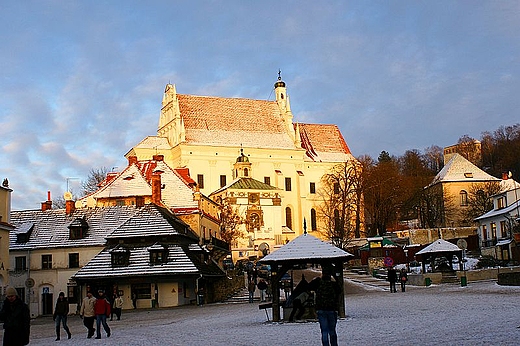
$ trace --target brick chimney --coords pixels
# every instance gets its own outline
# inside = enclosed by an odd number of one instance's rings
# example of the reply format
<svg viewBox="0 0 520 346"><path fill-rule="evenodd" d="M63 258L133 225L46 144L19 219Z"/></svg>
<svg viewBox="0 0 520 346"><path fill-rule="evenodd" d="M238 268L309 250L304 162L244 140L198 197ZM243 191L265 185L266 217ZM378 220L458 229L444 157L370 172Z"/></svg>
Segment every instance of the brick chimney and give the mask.
<svg viewBox="0 0 520 346"><path fill-rule="evenodd" d="M52 208L51 192L49 191L46 193L48 194L47 201L42 202L41 205L41 209L42 211L51 210Z"/></svg>
<svg viewBox="0 0 520 346"><path fill-rule="evenodd" d="M508 177L508 172L503 172L502 175L502 180L508 180L509 176Z"/></svg>
<svg viewBox="0 0 520 346"><path fill-rule="evenodd" d="M157 173L153 173L151 177L152 195L152 203L157 204L155 205L160 205L162 204L161 199L161 175Z"/></svg>
<svg viewBox="0 0 520 346"><path fill-rule="evenodd" d="M137 164L138 162L137 156L129 156L128 159L128 165Z"/></svg>
<svg viewBox="0 0 520 346"><path fill-rule="evenodd" d="M66 206L65 204L66 213L67 215L71 215L75 210L75 201L71 200L66 200Z"/></svg>
<svg viewBox="0 0 520 346"><path fill-rule="evenodd" d="M155 161L164 161L164 155L156 154L157 155L153 155L152 159Z"/></svg>

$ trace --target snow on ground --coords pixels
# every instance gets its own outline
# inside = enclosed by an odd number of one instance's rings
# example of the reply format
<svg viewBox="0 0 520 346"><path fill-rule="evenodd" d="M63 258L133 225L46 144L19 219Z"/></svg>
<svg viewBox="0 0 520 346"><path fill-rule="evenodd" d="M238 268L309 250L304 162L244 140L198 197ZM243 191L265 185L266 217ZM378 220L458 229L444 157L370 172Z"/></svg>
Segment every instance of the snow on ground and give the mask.
<svg viewBox="0 0 520 346"><path fill-rule="evenodd" d="M407 287L407 292L391 293L371 288L365 289L358 284L346 297L346 308L347 318L339 320L337 329L340 345L441 345L517 345L520 338L520 311L518 307L520 287L500 286L491 281L470 283L465 287L450 284L425 287ZM318 322L294 323L279 323L267 322L265 312L258 309L258 304L226 304L222 303L202 306L186 306L168 309L123 311L122 321L108 321L113 331L110 339L103 333L101 340L86 339L86 331L80 318L74 315L68 318L73 336L71 340L54 341L54 325L51 317L42 317L33 321L31 332L32 336L30 345L215 345L235 346L274 345L320 345L320 332ZM347 281L346 286L352 285Z"/></svg>

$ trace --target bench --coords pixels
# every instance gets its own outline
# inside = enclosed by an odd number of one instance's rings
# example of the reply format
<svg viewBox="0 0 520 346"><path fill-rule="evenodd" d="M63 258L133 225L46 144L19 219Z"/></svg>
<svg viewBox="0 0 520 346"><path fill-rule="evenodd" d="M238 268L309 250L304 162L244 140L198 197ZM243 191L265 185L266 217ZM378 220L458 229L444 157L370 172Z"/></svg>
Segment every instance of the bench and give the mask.
<svg viewBox="0 0 520 346"><path fill-rule="evenodd" d="M259 304L259 310L264 309L265 313L266 313L267 321L270 321L268 314L267 309L272 308L273 303L265 303L263 304Z"/></svg>

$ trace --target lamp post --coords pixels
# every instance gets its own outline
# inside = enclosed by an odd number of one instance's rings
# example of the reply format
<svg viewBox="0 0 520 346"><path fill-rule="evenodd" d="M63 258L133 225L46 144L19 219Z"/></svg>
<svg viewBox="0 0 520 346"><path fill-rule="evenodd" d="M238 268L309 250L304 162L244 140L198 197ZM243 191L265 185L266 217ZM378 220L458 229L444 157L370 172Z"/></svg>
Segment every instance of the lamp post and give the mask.
<svg viewBox="0 0 520 346"><path fill-rule="evenodd" d="M408 252L409 250L408 249L404 249L404 253L406 258L406 266L407 272L410 272L409 261L408 256Z"/></svg>

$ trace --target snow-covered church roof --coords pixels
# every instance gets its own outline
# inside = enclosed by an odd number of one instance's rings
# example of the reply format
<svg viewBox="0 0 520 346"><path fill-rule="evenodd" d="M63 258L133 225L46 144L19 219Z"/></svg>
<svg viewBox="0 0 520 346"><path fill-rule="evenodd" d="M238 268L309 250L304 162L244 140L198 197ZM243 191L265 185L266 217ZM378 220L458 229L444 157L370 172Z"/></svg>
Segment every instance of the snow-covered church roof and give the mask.
<svg viewBox="0 0 520 346"><path fill-rule="evenodd" d="M495 181L499 181L501 180L488 174L476 166L459 154L455 154L443 168L435 177L430 185L430 186L441 182L476 182Z"/></svg>

